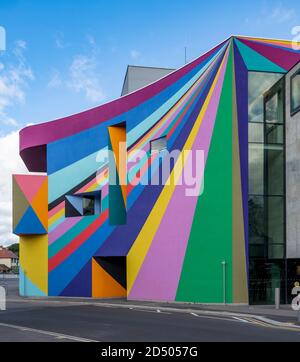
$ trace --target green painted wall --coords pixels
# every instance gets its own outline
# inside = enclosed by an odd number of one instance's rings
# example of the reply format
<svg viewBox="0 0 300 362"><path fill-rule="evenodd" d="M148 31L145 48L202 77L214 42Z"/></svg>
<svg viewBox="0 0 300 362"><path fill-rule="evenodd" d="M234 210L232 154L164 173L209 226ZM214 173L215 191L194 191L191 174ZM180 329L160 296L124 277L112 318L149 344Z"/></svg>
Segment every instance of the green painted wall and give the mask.
<svg viewBox="0 0 300 362"><path fill-rule="evenodd" d="M218 111L205 170L204 191L198 200L192 227L176 297L176 301L182 301L210 303L223 303L223 296L222 261L226 259L227 289L226 298L228 303L232 302L232 214L229 210L232 210L232 79L232 63L233 59L231 47Z"/></svg>

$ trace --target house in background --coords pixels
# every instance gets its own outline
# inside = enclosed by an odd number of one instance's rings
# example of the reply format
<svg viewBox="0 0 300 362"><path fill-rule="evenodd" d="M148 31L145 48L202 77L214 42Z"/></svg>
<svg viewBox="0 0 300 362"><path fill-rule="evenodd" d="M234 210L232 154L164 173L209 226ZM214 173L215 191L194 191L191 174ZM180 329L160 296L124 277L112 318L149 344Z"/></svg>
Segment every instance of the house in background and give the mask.
<svg viewBox="0 0 300 362"><path fill-rule="evenodd" d="M155 81L151 69L148 86L141 79L140 69L129 69L121 98L78 114L50 122L27 127L20 132L20 154L29 171L44 173L37 175L17 175L13 176L14 210L14 233L20 236L20 291L22 295L46 296L80 296L100 298L123 297L133 300L147 300L210 303L273 303L275 288L281 287L281 302L287 302L291 289L300 278L300 131L299 127L300 99L299 51L291 41L232 36L195 60ZM168 151L188 154L188 158L170 161L169 178L177 182L151 184L153 174L160 180L161 164L169 155ZM191 167L202 163L204 171L191 180L197 184L179 183ZM204 159L198 162L193 158L198 150L203 150ZM103 157L108 149L115 156L110 159ZM142 150L142 156L138 163L133 163ZM131 72L137 84L132 88Z"/></svg>
<svg viewBox="0 0 300 362"><path fill-rule="evenodd" d="M8 272L13 270L19 266L19 257L11 251L6 248L2 246L0 246L0 272Z"/></svg>

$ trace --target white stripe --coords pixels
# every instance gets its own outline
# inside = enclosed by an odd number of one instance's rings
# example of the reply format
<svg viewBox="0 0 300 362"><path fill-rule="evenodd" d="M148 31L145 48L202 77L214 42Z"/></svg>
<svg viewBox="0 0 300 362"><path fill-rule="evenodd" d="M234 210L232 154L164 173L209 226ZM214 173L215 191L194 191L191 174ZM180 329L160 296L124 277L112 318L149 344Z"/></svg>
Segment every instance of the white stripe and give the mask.
<svg viewBox="0 0 300 362"><path fill-rule="evenodd" d="M238 321L229 318L225 318L217 316L213 316L211 315L209 316L205 315L201 315L194 313L190 313L190 314L199 318L212 319L218 320L222 320L230 322L236 322Z"/></svg>
<svg viewBox="0 0 300 362"><path fill-rule="evenodd" d="M235 319L242 322L247 323L251 323L249 321L241 318L236 317L232 317Z"/></svg>
<svg viewBox="0 0 300 362"><path fill-rule="evenodd" d="M4 327L16 329L21 331L25 331L42 334L52 336L56 338L63 339L68 339L79 342L99 342L99 341L83 338L69 335L53 332L42 330L24 327L25 326L12 325L10 324L0 323L0 327Z"/></svg>

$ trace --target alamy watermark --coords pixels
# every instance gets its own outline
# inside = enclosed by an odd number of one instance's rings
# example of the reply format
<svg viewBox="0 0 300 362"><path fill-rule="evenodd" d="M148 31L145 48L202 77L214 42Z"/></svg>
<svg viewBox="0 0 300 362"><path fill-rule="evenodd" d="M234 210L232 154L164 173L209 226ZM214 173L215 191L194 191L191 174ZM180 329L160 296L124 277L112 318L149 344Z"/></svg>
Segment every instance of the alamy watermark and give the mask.
<svg viewBox="0 0 300 362"><path fill-rule="evenodd" d="M126 142L120 142L119 147L118 155L106 148L98 152L96 160L102 165L109 165L109 185L148 185L155 186L159 185L170 186L182 186L185 190L185 196L198 196L202 194L204 189L204 175L205 155L203 150L175 150L169 151L165 149L161 151L149 153L142 149L131 151L127 160L127 149ZM103 179L103 171L100 169L97 174L97 181L100 185Z"/></svg>
<svg viewBox="0 0 300 362"><path fill-rule="evenodd" d="M291 35L295 37L292 38L292 46L293 50L300 51L300 25L296 26L294 26L291 31Z"/></svg>
<svg viewBox="0 0 300 362"><path fill-rule="evenodd" d="M300 286L298 282L296 282L294 288L292 290L292 296L295 296L292 301L292 309L296 311L299 311L300 309Z"/></svg>

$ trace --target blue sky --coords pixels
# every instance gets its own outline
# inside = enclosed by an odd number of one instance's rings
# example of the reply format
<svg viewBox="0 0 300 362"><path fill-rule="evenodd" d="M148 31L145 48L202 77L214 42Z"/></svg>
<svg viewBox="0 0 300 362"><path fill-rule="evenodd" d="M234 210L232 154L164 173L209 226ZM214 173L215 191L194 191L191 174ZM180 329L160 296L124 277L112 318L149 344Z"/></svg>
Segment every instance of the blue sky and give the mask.
<svg viewBox="0 0 300 362"><path fill-rule="evenodd" d="M76 112L109 100L119 96L127 64L133 64L171 67L177 68L183 65L184 57L184 47L188 46L188 58L193 59L231 34L237 34L285 38L291 38L291 28L300 23L299 15L300 5L297 1L268 1L254 0L250 2L242 1L157 0L51 0L0 0L0 25L5 27L7 34L7 50L0 58L1 63L18 61L13 53L16 43L22 41L25 48L22 51L27 67L32 73L32 78L24 76L23 88L25 99L14 102L7 110L9 117L16 120L16 127L9 124L2 125L0 133L4 133L30 122L36 123ZM84 76L88 79L85 84Z"/></svg>
<svg viewBox="0 0 300 362"><path fill-rule="evenodd" d="M0 149L4 150L0 156L0 166L4 175L0 180L0 190L2 194L10 195L10 176L11 172L24 171L17 154L18 130L29 123L38 123L78 112L119 97L127 65L131 64L178 68L184 64L184 47L187 46L188 60L192 60L230 35L234 34L291 39L291 31L294 26L300 25L300 4L297 0L279 1L261 0L243 1L153 0L0 0L0 25L6 29L6 51L0 52ZM0 203L0 244L13 240L10 231L10 196L6 196Z"/></svg>

